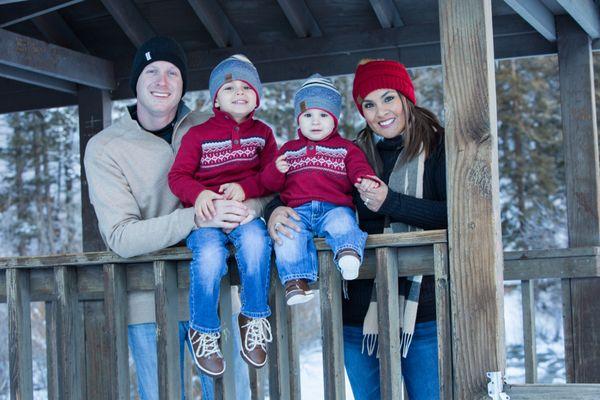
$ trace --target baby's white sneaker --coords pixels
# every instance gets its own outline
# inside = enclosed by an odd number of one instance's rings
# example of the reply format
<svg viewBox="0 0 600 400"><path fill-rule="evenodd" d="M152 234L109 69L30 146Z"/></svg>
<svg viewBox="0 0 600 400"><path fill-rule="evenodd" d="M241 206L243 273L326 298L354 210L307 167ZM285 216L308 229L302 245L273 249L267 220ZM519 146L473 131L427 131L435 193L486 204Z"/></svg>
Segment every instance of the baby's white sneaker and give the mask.
<svg viewBox="0 0 600 400"><path fill-rule="evenodd" d="M357 252L351 249L347 249L341 251L339 256L338 263L344 280L353 280L357 278L359 273L360 263L360 259Z"/></svg>

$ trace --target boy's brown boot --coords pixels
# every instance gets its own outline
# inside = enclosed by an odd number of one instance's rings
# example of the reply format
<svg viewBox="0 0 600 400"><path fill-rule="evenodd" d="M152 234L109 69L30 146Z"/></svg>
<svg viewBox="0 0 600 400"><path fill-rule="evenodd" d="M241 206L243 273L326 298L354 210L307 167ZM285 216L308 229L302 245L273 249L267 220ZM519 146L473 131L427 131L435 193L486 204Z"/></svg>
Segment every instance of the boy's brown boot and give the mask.
<svg viewBox="0 0 600 400"><path fill-rule="evenodd" d="M285 283L285 296L287 305L291 305L300 304L310 301L314 296L313 292L309 288L307 280L303 279L293 279Z"/></svg>
<svg viewBox="0 0 600 400"><path fill-rule="evenodd" d="M192 347L192 357L197 367L204 373L212 377L219 377L224 373L226 366L225 361L219 347L219 343L220 333L202 333L190 327L188 332L188 336Z"/></svg>
<svg viewBox="0 0 600 400"><path fill-rule="evenodd" d="M272 338L270 324L266 318L250 318L245 316L240 313L238 317L238 321L241 339L241 354L244 360L250 365L259 368L265 365L267 360L267 343L271 342Z"/></svg>

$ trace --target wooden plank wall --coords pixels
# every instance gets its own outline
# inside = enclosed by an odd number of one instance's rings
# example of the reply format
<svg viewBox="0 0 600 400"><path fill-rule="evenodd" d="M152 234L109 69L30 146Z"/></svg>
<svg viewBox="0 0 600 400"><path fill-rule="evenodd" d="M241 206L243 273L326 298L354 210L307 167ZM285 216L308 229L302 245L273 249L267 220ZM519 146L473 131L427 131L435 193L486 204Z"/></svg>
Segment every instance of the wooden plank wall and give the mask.
<svg viewBox="0 0 600 400"><path fill-rule="evenodd" d="M446 0L439 2L446 133L447 180L449 219L448 234L452 320L452 349L455 399L477 399L487 397L486 371L503 371L505 362L503 311L503 260L500 223L497 148L495 81L492 29L491 4L490 0Z"/></svg>
<svg viewBox="0 0 600 400"><path fill-rule="evenodd" d="M560 16L556 19L558 35L558 55L562 119L565 155L569 247L600 246L600 173L595 103L595 93L591 47L591 39L569 16ZM596 300L600 289L600 278L590 279L571 279L563 281L563 304L565 335L565 357L568 382L587 383L600 382L600 334L600 303Z"/></svg>

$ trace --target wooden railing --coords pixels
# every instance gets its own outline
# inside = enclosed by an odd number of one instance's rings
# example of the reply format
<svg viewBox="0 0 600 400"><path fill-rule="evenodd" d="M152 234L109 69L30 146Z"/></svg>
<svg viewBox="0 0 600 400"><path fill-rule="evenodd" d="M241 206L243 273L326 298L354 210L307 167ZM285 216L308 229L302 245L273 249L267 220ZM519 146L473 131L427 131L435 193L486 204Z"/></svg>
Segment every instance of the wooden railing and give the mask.
<svg viewBox="0 0 600 400"><path fill-rule="evenodd" d="M189 287L188 262L191 254L184 248L175 248L132 259L123 259L110 252L89 253L59 256L0 258L0 301L8 303L11 398L32 399L32 371L30 301L45 301L47 306L47 330L49 398L68 399L95 398L92 392L83 397L86 375L82 359L83 336L80 307L87 302L103 300L106 348L95 356L108 360L107 379L111 399L129 399L129 384L126 307L127 291L152 290L155 295L160 396L164 399L178 399L180 392L177 314L177 290ZM359 279L377 279L380 341L381 395L383 399L400 399L402 390L399 375L400 337L389 333L399 331L397 276L434 275L435 281L441 399L453 399L451 326L463 317L458 310L451 312L451 298L446 231L426 231L400 234L370 235ZM566 278L600 276L600 252L598 248L505 253L504 280L521 280L523 284L524 327L527 383L535 383L535 337L532 280L544 278ZM320 306L323 347L325 399L341 399L345 397L341 303L341 278L333 263L331 252L322 239L318 239L320 273L315 288L320 290ZM300 399L301 386L297 340L291 328L293 317L285 303L283 289L273 268L270 302L272 312L271 323L274 340L269 349L269 394L271 399ZM513 399L585 399L600 398L600 385L506 385L505 389ZM222 323L231 330L231 296L227 296L232 285L237 283L237 275L233 272L222 280L220 311ZM229 368L216 385L217 398L235 399L234 368ZM224 341L223 350L227 359L233 357L233 342ZM254 378L250 380L254 399L262 395Z"/></svg>

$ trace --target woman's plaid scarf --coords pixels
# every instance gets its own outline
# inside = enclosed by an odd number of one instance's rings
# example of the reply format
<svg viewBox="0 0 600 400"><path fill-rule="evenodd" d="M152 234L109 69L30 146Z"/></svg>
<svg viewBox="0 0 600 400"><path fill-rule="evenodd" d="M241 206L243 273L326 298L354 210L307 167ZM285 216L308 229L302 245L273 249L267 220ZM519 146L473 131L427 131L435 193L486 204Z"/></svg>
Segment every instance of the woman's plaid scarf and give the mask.
<svg viewBox="0 0 600 400"><path fill-rule="evenodd" d="M402 356L406 357L413 337L419 299L422 275L403 278L399 283L399 305L401 313L400 326L402 336L401 341ZM425 156L423 150L419 155L408 162L402 163L399 157L395 164L387 186L393 191L422 199L423 191L423 180ZM363 353L366 344L368 354L372 355L377 347L378 327L377 304L376 284L374 283L369 306L363 325L363 338L362 349ZM380 176L383 164L375 147L373 136L369 129L364 129L357 138L357 144L362 148L374 169ZM384 233L418 231L422 229L402 223L395 222L391 223L387 216Z"/></svg>

